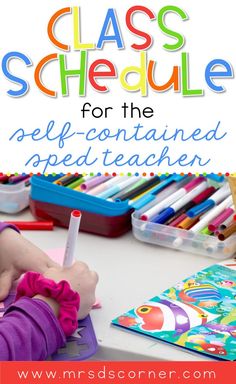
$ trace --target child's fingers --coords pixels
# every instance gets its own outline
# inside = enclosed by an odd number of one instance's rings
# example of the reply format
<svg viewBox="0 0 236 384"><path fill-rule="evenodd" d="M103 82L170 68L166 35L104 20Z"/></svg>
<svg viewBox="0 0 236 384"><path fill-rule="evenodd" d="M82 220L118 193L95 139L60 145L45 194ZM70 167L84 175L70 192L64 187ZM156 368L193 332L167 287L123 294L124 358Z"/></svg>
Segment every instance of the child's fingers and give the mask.
<svg viewBox="0 0 236 384"><path fill-rule="evenodd" d="M95 284L97 285L98 281L99 281L99 277L97 273L98 272L92 271L90 271L91 276Z"/></svg>
<svg viewBox="0 0 236 384"><path fill-rule="evenodd" d="M0 276L0 301L4 300L8 295L11 289L12 285L12 279L13 281L12 274L10 272L6 272Z"/></svg>

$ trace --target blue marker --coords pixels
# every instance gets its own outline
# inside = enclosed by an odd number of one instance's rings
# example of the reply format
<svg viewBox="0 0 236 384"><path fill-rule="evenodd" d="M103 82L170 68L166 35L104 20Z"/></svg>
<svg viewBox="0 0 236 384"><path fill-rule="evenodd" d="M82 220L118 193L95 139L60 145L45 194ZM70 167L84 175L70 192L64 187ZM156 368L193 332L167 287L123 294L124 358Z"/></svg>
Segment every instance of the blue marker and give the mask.
<svg viewBox="0 0 236 384"><path fill-rule="evenodd" d="M159 193L163 191L166 187L175 182L176 183L181 181L187 178L189 176L172 175L170 176L166 176L160 184L150 190L143 196L139 199L135 201L130 204L135 210L138 210L157 198ZM163 177L162 175L161 178Z"/></svg>
<svg viewBox="0 0 236 384"><path fill-rule="evenodd" d="M223 183L225 180L225 179L224 175L218 176L220 175L215 174L211 173L213 174L209 174L208 173L207 178L214 181L215 182L219 183Z"/></svg>
<svg viewBox="0 0 236 384"><path fill-rule="evenodd" d="M177 213L178 211L186 206L188 207L190 202L191 203L193 202L191 201L206 189L208 184L205 180L204 182L203 182L199 185L176 202L169 207L163 210L158 216L154 217L151 221L156 223L159 224L163 224L169 219Z"/></svg>
<svg viewBox="0 0 236 384"><path fill-rule="evenodd" d="M186 213L188 217L193 218L207 211L215 206L229 196L231 192L230 193L230 188L228 183L222 187L215 193L211 196L211 198L191 209L187 212Z"/></svg>

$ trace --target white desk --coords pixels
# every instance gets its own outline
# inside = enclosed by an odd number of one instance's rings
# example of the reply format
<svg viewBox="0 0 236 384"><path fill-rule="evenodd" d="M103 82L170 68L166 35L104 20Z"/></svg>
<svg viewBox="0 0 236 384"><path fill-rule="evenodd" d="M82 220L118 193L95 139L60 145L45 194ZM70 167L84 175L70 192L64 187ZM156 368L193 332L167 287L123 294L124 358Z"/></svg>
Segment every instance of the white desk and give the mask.
<svg viewBox="0 0 236 384"><path fill-rule="evenodd" d="M97 291L97 297L102 301L102 309L92 311L91 315L99 344L99 350L92 360L167 360L172 361L183 360L194 361L207 360L205 356L191 354L180 349L157 341L110 326L111 320L133 307L154 296L197 271L214 263L214 259L199 256L150 245L136 240L131 232L117 239L111 239L88 234L80 233L77 246L79 259L87 263L90 267L98 272L100 279ZM53 231L23 231L24 236L43 249L62 248L65 244L68 230L56 227ZM27 210L20 214L12 216L0 213L0 220L33 220L31 213Z"/></svg>

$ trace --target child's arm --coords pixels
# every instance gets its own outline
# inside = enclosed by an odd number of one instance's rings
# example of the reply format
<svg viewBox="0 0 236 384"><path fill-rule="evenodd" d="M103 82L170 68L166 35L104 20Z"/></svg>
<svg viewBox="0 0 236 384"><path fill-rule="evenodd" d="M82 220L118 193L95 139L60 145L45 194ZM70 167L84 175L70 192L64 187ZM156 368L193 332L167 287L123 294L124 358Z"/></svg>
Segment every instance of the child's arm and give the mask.
<svg viewBox="0 0 236 384"><path fill-rule="evenodd" d="M0 342L1 346L0 351L0 361L20 361L45 360L47 357L65 344L65 336L52 310L47 304L42 301L26 298L22 298L12 307L12 311L5 315L0 321Z"/></svg>
<svg viewBox="0 0 236 384"><path fill-rule="evenodd" d="M71 268L49 268L46 273L42 276L38 274L27 274L19 285L18 292L29 294L39 287L39 294L34 295L33 298L25 297L20 298L7 312L0 322L0 361L13 360L44 360L58 349L64 345L65 341L65 335L63 329L68 329L68 317L75 316L73 323L76 328L77 320L77 310L75 310L76 301L80 300L79 309L79 317L85 317L89 312L95 300L95 290L98 279L97 274L89 269L84 263L77 262ZM54 297L45 297L44 291L48 290L48 281L50 289L51 285ZM68 288L68 284L62 283L57 284L58 281L69 281L72 291ZM63 326L62 318L66 318L66 328ZM75 291L79 293L80 299L76 295ZM31 275L37 279L28 278ZM39 286L34 282L40 281ZM62 311L65 305L65 312ZM63 301L59 298L63 296Z"/></svg>
<svg viewBox="0 0 236 384"><path fill-rule="evenodd" d="M2 301L8 294L11 288L13 281L19 278L22 273L30 270L42 273L48 268L56 265L44 252L27 240L15 230L6 226L5 224L0 222L0 301Z"/></svg>

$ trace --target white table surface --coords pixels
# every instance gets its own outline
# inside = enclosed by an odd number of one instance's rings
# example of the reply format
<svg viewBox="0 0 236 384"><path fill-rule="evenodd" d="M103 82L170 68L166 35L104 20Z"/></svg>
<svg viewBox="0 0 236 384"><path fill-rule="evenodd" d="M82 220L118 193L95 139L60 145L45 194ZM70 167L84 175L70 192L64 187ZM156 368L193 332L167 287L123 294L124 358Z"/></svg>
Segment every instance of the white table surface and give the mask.
<svg viewBox="0 0 236 384"><path fill-rule="evenodd" d="M100 279L97 290L97 296L102 304L102 308L92 311L91 315L99 345L98 351L92 360L145 360L194 361L209 360L208 358L197 354L192 354L181 349L146 337L128 332L110 325L111 320L156 295L197 271L214 263L214 259L173 250L143 243L136 240L131 232L121 237L113 239L82 233L78 237L77 250L78 258L87 263L90 267L98 272ZM23 235L35 244L45 250L64 247L67 236L67 229L55 227L54 231L24 231ZM8 215L0 213L0 220L34 220L29 210L25 210L24 212L16 215Z"/></svg>

